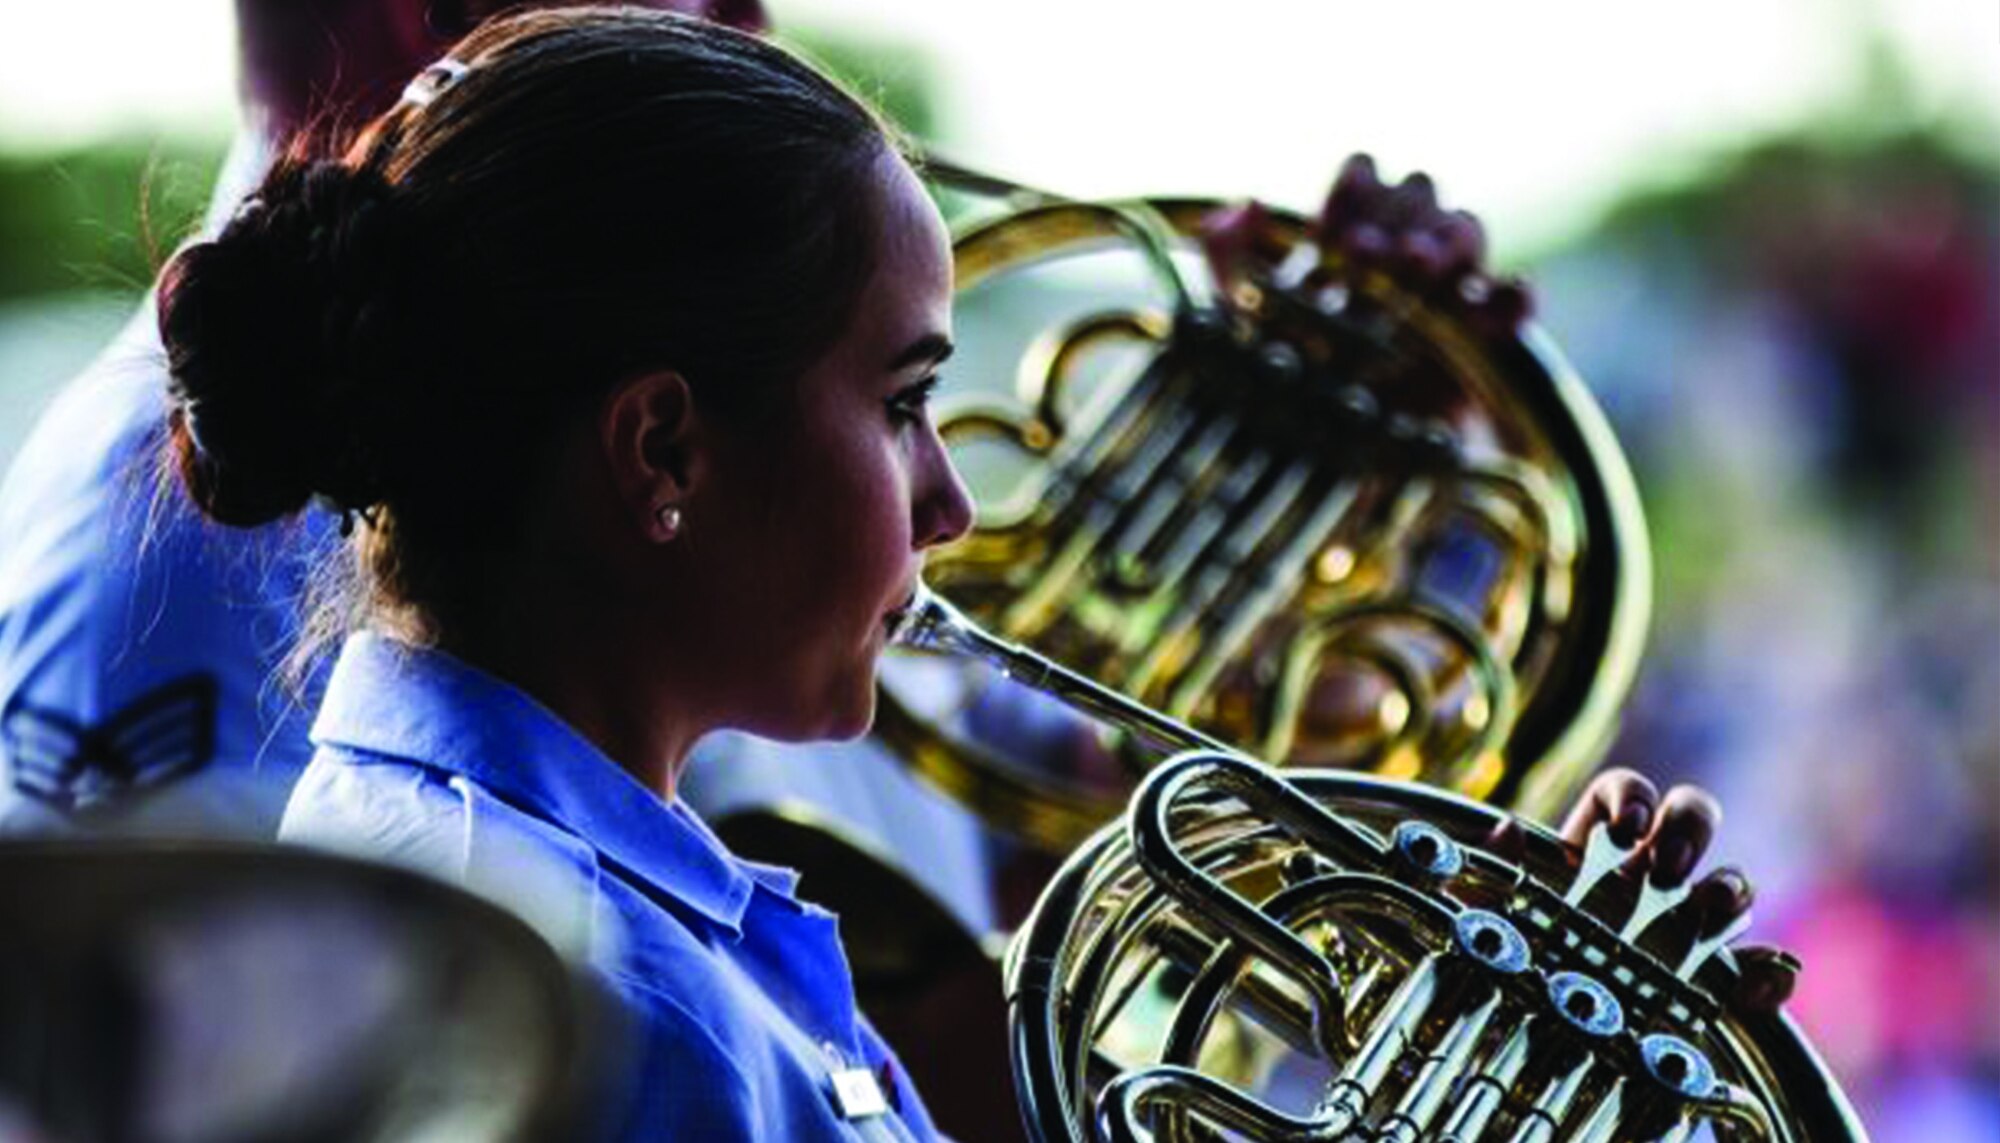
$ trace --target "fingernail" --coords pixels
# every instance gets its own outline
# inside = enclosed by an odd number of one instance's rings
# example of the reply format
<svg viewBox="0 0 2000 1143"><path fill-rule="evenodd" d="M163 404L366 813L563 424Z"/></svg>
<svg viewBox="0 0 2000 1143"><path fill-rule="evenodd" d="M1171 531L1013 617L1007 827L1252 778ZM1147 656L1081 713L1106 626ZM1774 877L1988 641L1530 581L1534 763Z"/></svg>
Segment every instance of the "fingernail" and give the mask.
<svg viewBox="0 0 2000 1143"><path fill-rule="evenodd" d="M1776 1012L1795 992L1798 975L1796 962L1776 961L1759 961L1753 966L1747 966L1735 999L1737 1007L1742 1010L1766 1014Z"/></svg>
<svg viewBox="0 0 2000 1143"><path fill-rule="evenodd" d="M1494 855L1510 861L1518 861L1525 855L1526 836L1519 823L1510 817L1502 820L1487 835L1485 848Z"/></svg>
<svg viewBox="0 0 2000 1143"><path fill-rule="evenodd" d="M1645 802L1633 801L1627 803L1621 810L1612 830L1613 840L1623 845L1629 845L1643 837L1650 822L1651 808Z"/></svg>
<svg viewBox="0 0 2000 1143"><path fill-rule="evenodd" d="M1228 278L1235 274L1251 256L1264 221L1264 211L1253 201L1219 208L1203 219L1200 236L1201 245L1212 269L1218 278Z"/></svg>
<svg viewBox="0 0 2000 1143"><path fill-rule="evenodd" d="M1724 885L1729 896L1730 904L1739 912L1750 904L1754 898L1754 889L1745 875L1734 868L1726 868L1717 872L1717 880Z"/></svg>
<svg viewBox="0 0 2000 1143"><path fill-rule="evenodd" d="M1651 880L1654 885L1662 888L1675 886L1684 880L1692 863L1692 846L1685 838L1674 837L1664 842L1655 850L1651 866Z"/></svg>
<svg viewBox="0 0 2000 1143"><path fill-rule="evenodd" d="M1521 283L1511 280L1496 285L1487 303L1487 309L1492 318L1510 329L1517 328L1533 315L1532 297Z"/></svg>
<svg viewBox="0 0 2000 1143"><path fill-rule="evenodd" d="M1699 924L1700 934L1705 937L1722 932L1749 908L1754 898L1754 889L1742 873L1731 867L1717 871L1704 881L1700 890L1702 915Z"/></svg>

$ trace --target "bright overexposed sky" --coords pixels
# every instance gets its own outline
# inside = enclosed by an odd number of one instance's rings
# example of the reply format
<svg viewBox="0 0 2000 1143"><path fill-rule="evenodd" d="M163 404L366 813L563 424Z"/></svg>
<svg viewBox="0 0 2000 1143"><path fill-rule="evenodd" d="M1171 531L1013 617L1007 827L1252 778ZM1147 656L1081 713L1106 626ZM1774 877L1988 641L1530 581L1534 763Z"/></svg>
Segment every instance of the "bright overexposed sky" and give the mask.
<svg viewBox="0 0 2000 1143"><path fill-rule="evenodd" d="M946 129L960 158L1076 195L1149 191L1248 194L1309 207L1345 153L1370 150L1392 174L1417 165L1434 173L1449 199L1480 211L1504 249L1560 232L1634 176L1652 178L1760 133L1814 119L1819 109L1865 102L1870 42L1890 49L1920 112L1971 121L1974 143L2000 149L2000 11L1988 0L1678 0L1667 4L1590 0L1229 0L769 0L777 19L879 36L924 53L940 86ZM234 113L231 0L96 0L68 3L0 2L0 146L47 148L116 131L227 131Z"/></svg>

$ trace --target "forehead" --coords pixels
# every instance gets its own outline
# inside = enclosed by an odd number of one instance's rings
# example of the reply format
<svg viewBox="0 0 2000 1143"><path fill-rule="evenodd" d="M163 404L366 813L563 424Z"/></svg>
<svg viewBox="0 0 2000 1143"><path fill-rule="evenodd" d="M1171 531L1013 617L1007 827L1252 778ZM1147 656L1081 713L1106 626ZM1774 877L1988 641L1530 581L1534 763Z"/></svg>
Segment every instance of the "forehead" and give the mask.
<svg viewBox="0 0 2000 1143"><path fill-rule="evenodd" d="M854 307L841 334L807 374L825 379L839 377L843 383L829 388L846 390L851 382L870 390L904 373L892 365L905 350L923 339L950 338L953 272L948 232L919 180L902 159L886 152L877 162L868 185L877 224L869 279L855 299ZM823 392L828 386L808 384L807 392Z"/></svg>
<svg viewBox="0 0 2000 1143"><path fill-rule="evenodd" d="M952 284L952 260L948 232L938 211L917 176L899 156L887 152L876 163L874 186L881 215L875 266L864 295L864 307L884 321L905 323L885 332L893 336L905 333L912 337L928 332L949 333ZM909 328L911 322L924 328Z"/></svg>

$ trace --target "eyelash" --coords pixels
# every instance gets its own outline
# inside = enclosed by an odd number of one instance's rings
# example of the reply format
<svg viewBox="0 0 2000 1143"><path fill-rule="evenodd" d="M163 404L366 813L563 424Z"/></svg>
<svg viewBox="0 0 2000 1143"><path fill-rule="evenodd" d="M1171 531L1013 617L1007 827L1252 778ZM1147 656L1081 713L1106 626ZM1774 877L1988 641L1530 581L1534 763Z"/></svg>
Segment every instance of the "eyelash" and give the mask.
<svg viewBox="0 0 2000 1143"><path fill-rule="evenodd" d="M886 400L891 419L899 425L909 425L922 422L927 418L929 402L941 379L938 375L932 375L899 391Z"/></svg>

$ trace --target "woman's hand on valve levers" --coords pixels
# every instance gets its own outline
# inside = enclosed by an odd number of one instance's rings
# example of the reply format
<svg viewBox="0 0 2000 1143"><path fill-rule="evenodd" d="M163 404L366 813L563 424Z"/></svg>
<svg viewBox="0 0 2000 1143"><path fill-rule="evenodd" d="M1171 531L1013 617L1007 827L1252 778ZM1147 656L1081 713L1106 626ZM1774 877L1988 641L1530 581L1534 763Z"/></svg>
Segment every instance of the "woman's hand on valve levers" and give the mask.
<svg viewBox="0 0 2000 1143"><path fill-rule="evenodd" d="M1722 819L1722 807L1708 791L1692 785L1676 785L1662 794L1651 780L1632 769L1615 768L1598 775L1583 792L1559 828L1565 843L1581 848L1596 825L1607 825L1612 841L1633 849L1624 871L1629 877L1644 877L1659 888L1674 888L1686 883L1713 842ZM1736 1004L1748 1011L1771 1012L1780 1007L1793 991L1799 967L1795 959L1780 949L1757 945L1738 945L1733 948L1743 974ZM1745 873L1731 865L1709 871L1693 884L1689 898L1699 912L1699 937L1723 932L1750 908L1755 892ZM1489 846L1504 856L1518 856L1526 841L1517 823L1510 817L1490 837Z"/></svg>
<svg viewBox="0 0 2000 1143"><path fill-rule="evenodd" d="M1499 335L1513 332L1532 314L1532 297L1524 283L1514 278L1495 279L1485 265L1487 250L1484 228L1473 214L1441 207L1431 177L1416 171L1394 185L1383 184L1369 155L1357 154L1346 160L1308 234L1322 251L1361 267L1386 270L1403 286L1459 310L1475 324ZM1268 211L1253 201L1216 211L1204 224L1204 246L1219 278L1225 279L1247 261L1279 259L1285 251L1272 245Z"/></svg>

